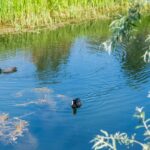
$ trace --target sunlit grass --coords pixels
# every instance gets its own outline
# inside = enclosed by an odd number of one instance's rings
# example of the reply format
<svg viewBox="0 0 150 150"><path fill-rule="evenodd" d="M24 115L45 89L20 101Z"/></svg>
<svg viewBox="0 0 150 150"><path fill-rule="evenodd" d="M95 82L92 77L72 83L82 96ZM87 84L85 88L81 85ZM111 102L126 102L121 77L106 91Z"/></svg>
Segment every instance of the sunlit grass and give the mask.
<svg viewBox="0 0 150 150"><path fill-rule="evenodd" d="M64 22L68 20L69 19L80 19L99 16L99 14L106 16L109 16L112 12L116 13L121 10L128 6L128 0L117 0L119 1L111 0L0 0L0 24L3 25L10 25L15 27L19 29L19 28L24 27L30 27L50 25L55 23Z"/></svg>

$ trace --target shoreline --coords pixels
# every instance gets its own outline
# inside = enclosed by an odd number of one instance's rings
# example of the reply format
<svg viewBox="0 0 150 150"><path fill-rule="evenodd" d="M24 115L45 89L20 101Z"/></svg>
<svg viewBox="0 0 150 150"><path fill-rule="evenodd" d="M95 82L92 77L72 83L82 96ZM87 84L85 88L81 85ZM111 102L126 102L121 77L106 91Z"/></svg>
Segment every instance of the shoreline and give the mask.
<svg viewBox="0 0 150 150"><path fill-rule="evenodd" d="M33 33L37 33L43 30L47 30L45 29L51 30L55 30L59 28L63 27L67 25L75 24L79 24L85 22L93 20L99 20L97 19L104 20L108 20L112 18L118 14L123 14L127 11L125 10L129 7L125 7L123 10L122 6L114 6L116 7L111 7L104 11L108 11L107 12L105 15L103 11L98 8L94 8L92 9L90 8L81 10L77 16L71 18L66 16L65 17L60 15L56 16L52 16L55 17L52 19L57 20L54 22L41 25L29 26L28 27L26 26L17 25L16 27L12 25L8 25L4 24L5 25L0 24L0 36L14 34L28 33L26 32ZM150 5L148 5L147 8L144 9L143 14L145 16L150 14L147 13L150 7ZM75 13L77 13L76 11ZM84 13L85 12L87 13Z"/></svg>
<svg viewBox="0 0 150 150"><path fill-rule="evenodd" d="M107 20L119 13L121 14L124 13L126 8L122 10L122 6L117 5L114 7L106 8L100 9L99 7L77 8L80 10L76 10L74 13L75 15L71 17L69 13L66 12L70 10L65 9L66 13L59 14L52 16L52 22L40 24L36 24L36 26L34 23L28 26L29 25L24 25L22 26L18 21L18 24L14 25L10 23L6 24L7 23L0 24L0 36L10 34L15 34L29 32L38 32L45 29L54 30L65 26L66 25L76 24L92 20L102 19L100 20L107 19ZM106 10L106 14L105 12Z"/></svg>
<svg viewBox="0 0 150 150"><path fill-rule="evenodd" d="M16 28L11 26L5 25L1 26L0 24L0 36L12 34L17 34L28 33L26 32L31 33L37 33L43 30L55 30L63 27L67 25L71 25L83 23L89 21L101 19L99 20L109 20L110 18L110 17L102 15L101 16L89 17L90 18L80 19L73 19L59 23L50 24L46 26L47 25L43 26L39 26L34 28L25 28L17 30Z"/></svg>

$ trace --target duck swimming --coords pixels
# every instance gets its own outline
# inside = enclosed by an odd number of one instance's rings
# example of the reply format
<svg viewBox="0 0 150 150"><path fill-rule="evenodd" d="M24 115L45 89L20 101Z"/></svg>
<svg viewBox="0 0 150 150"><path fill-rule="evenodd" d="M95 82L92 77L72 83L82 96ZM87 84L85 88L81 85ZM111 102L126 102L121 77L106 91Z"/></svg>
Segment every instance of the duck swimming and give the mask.
<svg viewBox="0 0 150 150"><path fill-rule="evenodd" d="M11 68L1 69L0 67L0 73L6 73L4 74L16 72L17 71L17 67L9 67Z"/></svg>
<svg viewBox="0 0 150 150"><path fill-rule="evenodd" d="M81 101L80 98L76 98L72 100L72 105L71 106L73 109L80 108L82 104L81 105Z"/></svg>

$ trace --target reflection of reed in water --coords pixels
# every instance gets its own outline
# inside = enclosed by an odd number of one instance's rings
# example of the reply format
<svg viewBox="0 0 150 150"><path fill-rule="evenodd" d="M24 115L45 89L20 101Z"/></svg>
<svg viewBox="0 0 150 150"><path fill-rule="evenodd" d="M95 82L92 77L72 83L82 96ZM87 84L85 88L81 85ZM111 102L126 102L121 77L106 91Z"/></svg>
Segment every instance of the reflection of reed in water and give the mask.
<svg viewBox="0 0 150 150"><path fill-rule="evenodd" d="M47 67L52 69L54 71L59 69L59 64L63 62L65 63L67 58L69 54L69 49L71 45L74 40L75 39L80 36L89 36L87 37L103 36L108 34L108 28L106 28L106 26L108 27L108 21L103 21L105 20L99 21L100 20L96 21L93 21L81 24L82 25L70 25L59 29L55 31L49 31L47 30L42 32L38 34L36 33L26 33L13 35L1 36L0 39L0 57L4 59L5 59L10 56L13 56L17 55L17 49L19 49L19 52L23 51L28 54L31 52L32 55L33 53L33 62L37 65L38 71L40 71L46 69ZM29 55L24 56L28 58Z"/></svg>
<svg viewBox="0 0 150 150"><path fill-rule="evenodd" d="M143 71L146 66L146 63L144 61L142 56L144 55L145 51L146 44L145 40L149 31L150 27L149 17L145 17L144 19L143 17L142 23L137 27L137 31L134 35L135 38L134 38L127 43L126 44L126 50L127 56L126 54L126 59L122 60L122 67L126 74L133 77L133 80L136 79L136 75L138 74L138 76L142 76L144 71Z"/></svg>
<svg viewBox="0 0 150 150"><path fill-rule="evenodd" d="M125 74L128 78L129 82L127 82L131 85L138 85L143 83L146 82L147 78L149 78L149 73L146 71L145 73L146 63L144 61L142 55L143 57L144 52L143 47L145 47L145 43L144 36L145 35L139 34L137 35L137 39L130 42L127 46L126 50L127 56L126 54L126 59L122 60L122 68Z"/></svg>

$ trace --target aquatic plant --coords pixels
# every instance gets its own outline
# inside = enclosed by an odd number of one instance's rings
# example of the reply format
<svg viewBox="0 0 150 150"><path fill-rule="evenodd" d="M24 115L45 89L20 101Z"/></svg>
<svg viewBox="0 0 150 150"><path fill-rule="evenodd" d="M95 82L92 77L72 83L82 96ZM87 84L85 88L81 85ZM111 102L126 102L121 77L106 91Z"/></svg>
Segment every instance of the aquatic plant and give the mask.
<svg viewBox="0 0 150 150"><path fill-rule="evenodd" d="M106 149L113 150L117 150L117 148L118 144L128 146L126 147L133 146L135 144L139 145L143 150L149 150L150 148L150 119L146 119L145 114L144 110L143 112L143 107L136 107L136 112L134 116L135 117L139 119L141 123L141 125L138 125L135 129L144 128L144 135L143 133L144 138L144 142L142 141L136 140L136 134L131 135L131 137L128 136L127 133L124 133L118 132L114 134L110 134L106 131L102 130L100 130L101 134L96 136L91 142L94 142L93 149L95 150Z"/></svg>
<svg viewBox="0 0 150 150"><path fill-rule="evenodd" d="M8 120L8 114L4 113L3 112L0 116L0 122L4 122L4 121Z"/></svg>
<svg viewBox="0 0 150 150"><path fill-rule="evenodd" d="M53 90L46 87L42 87L40 88L34 88L33 90L34 92L43 93L52 93L53 91Z"/></svg>
<svg viewBox="0 0 150 150"><path fill-rule="evenodd" d="M9 143L17 142L17 139L22 136L23 136L24 132L27 131L28 122L19 118L20 117L16 117L10 118L8 114L4 113L3 113L1 114L0 115L0 142Z"/></svg>
<svg viewBox="0 0 150 150"><path fill-rule="evenodd" d="M39 100L35 100L24 103L14 105L17 106L26 106L36 104L34 105L39 105L48 104L50 102L48 100L44 99L37 99Z"/></svg>
<svg viewBox="0 0 150 150"><path fill-rule="evenodd" d="M35 96L33 100L31 100L33 97L30 98L25 101L14 105L17 107L25 107L34 106L38 107L43 106L48 106L50 109L55 111L58 107L58 105L60 103L63 103L68 101L68 103L71 98L68 97L68 96L61 94L55 94L54 90L47 87L39 87L41 88L36 88L30 89L27 91L32 93L32 97L33 95ZM17 94L19 93L19 97L20 97L20 92L19 92L15 93ZM21 95L23 91L26 92L24 89L21 93ZM58 103L58 99L59 101L59 103ZM1 117L0 119L1 121Z"/></svg>
<svg viewBox="0 0 150 150"><path fill-rule="evenodd" d="M54 101L53 103L52 96L53 90L46 87L42 87L38 88L34 88L31 90L30 90L32 93L33 95L35 92L36 96L38 93L38 98L34 100L27 101L23 103L18 104L14 105L18 107L23 107L31 105L47 105L51 106L52 104L54 107L55 103ZM19 93L19 98L20 96L20 92L19 92L16 93L18 98L18 93ZM22 93L21 91L21 95L22 97Z"/></svg>

